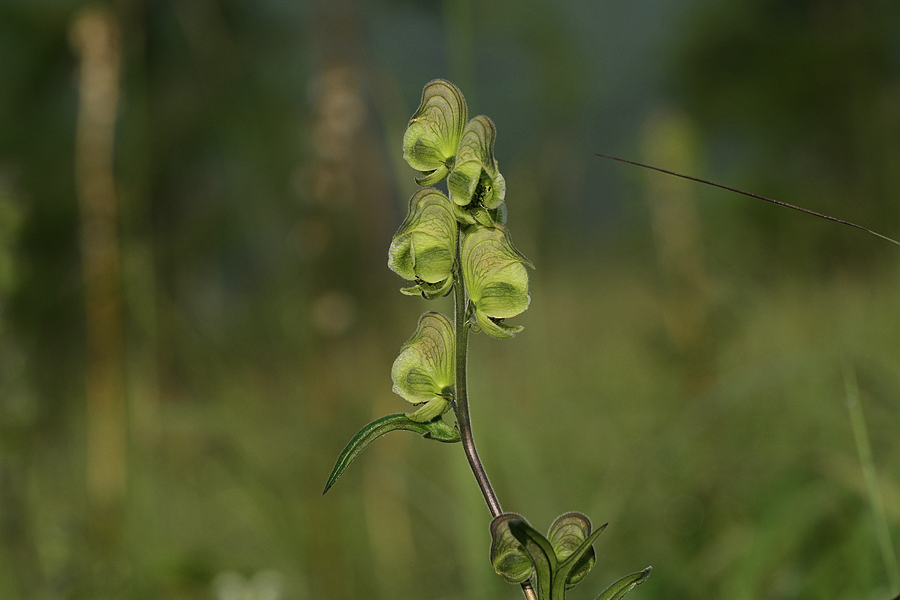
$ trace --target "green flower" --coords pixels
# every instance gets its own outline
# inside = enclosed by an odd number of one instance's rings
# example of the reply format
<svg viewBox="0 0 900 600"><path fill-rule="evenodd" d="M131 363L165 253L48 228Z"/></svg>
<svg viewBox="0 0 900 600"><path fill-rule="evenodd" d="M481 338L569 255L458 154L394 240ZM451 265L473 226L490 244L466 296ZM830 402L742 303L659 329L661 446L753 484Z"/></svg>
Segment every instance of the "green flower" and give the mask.
<svg viewBox="0 0 900 600"><path fill-rule="evenodd" d="M465 100L460 90L448 81L437 79L428 83L423 90L422 101L417 111L411 118L403 140L403 155L408 164L421 172L423 176L416 180L422 186L432 185L447 177L454 165L457 152L466 122L467 112Z"/></svg>
<svg viewBox="0 0 900 600"><path fill-rule="evenodd" d="M471 300L474 306L478 327L493 337L508 339L523 328L503 324L502 320L515 316L525 311L529 305L528 278L525 266L534 267L512 244L508 231L501 224L490 227L474 227L466 234L462 244L461 255L464 280Z"/></svg>
<svg viewBox="0 0 900 600"><path fill-rule="evenodd" d="M604 525L593 531L590 521L584 514L572 512L558 517L551 526L547 536L542 535L529 525L525 519L513 513L506 513L498 516L491 522L491 560L495 571L511 583L519 583L530 580L539 600L564 600L566 591L582 581L594 565L596 561L593 543L605 529ZM646 580L650 571L650 566L642 571L622 577L604 590L595 600L619 600L629 591Z"/></svg>
<svg viewBox="0 0 900 600"><path fill-rule="evenodd" d="M510 521L524 521L524 518L514 513L505 513L497 517L491 522L490 529L492 540L490 555L491 561L496 573L501 576L509 583L518 584L530 579L534 570L532 560L521 544L515 537L508 526Z"/></svg>
<svg viewBox="0 0 900 600"><path fill-rule="evenodd" d="M590 536L592 527L590 520L583 513L571 512L559 516L550 527L547 538L561 562L580 549L586 539ZM566 580L566 587L572 587L578 583L590 572L596 561L594 548L591 546L576 563Z"/></svg>
<svg viewBox="0 0 900 600"><path fill-rule="evenodd" d="M517 527L536 542L532 549L545 555L550 572L544 574L545 579L548 574L569 589L584 579L596 562L592 541L585 543L590 538L596 538L606 525L592 535L590 520L582 513L572 512L559 516L551 526L546 537L538 533L520 516L514 513L506 513L495 518L490 525L492 538L491 558L495 571L511 583L520 583L532 578L534 571L534 562L527 549L518 539L510 528L510 523ZM575 554L572 564L566 564L566 559Z"/></svg>
<svg viewBox="0 0 900 600"><path fill-rule="evenodd" d="M427 312L421 316L415 333L403 346L392 368L393 391L409 402L420 406L415 412L407 415L412 421L427 422L448 411L451 407L455 378L455 368L454 335L453 327L448 319L439 313Z"/></svg>
<svg viewBox="0 0 900 600"><path fill-rule="evenodd" d="M430 299L447 295L452 285L452 273L456 249L457 223L451 201L441 192L433 188L426 188L419 191L411 198L407 217L393 238L389 251L388 267L406 280L418 282L415 286L400 290L407 295L421 295Z"/></svg>
<svg viewBox="0 0 900 600"><path fill-rule="evenodd" d="M463 133L455 164L449 176L447 184L451 200L459 207L465 207L467 214L463 219L469 223L478 223L488 226L493 225L494 219L484 214L486 210L497 210L504 201L506 189L505 181L498 169L498 165L493 155L493 150L496 131L493 122L485 116L477 116L468 123Z"/></svg>

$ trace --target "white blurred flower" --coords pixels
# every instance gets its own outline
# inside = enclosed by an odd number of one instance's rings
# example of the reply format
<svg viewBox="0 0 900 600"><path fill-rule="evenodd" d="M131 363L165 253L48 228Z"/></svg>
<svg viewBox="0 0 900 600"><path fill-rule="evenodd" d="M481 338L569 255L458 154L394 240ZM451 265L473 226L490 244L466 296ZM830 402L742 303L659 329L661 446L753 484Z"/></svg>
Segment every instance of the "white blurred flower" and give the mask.
<svg viewBox="0 0 900 600"><path fill-rule="evenodd" d="M257 573L250 578L246 578L242 575L234 571L224 571L215 576L212 582L212 586L217 600L281 600L283 590L283 576L275 570L265 570Z"/></svg>

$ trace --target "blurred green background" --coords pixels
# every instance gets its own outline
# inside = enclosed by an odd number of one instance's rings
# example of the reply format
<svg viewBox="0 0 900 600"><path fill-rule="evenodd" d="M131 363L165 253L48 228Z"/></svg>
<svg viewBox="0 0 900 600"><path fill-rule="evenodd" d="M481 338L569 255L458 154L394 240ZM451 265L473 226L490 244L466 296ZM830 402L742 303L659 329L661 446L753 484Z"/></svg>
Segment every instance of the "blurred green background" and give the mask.
<svg viewBox="0 0 900 600"><path fill-rule="evenodd" d="M416 183L400 155L401 136L428 79L446 76L464 89L471 114L488 114L498 126L496 154L508 185L509 226L518 248L534 262L531 309L515 321L526 330L510 342L474 336L469 354L475 436L504 508L524 514L541 531L561 512L577 509L610 526L597 543L598 567L569 597L591 598L618 576L653 564L652 577L628 598L884 600L899 592L887 543L900 541L900 252L864 233L714 189L596 158L594 152L618 155L727 183L854 221L896 238L900 230L900 5L889 0L559 0L381 0L122 0L93 7L76 0L2 0L0 14L0 595L5 599L484 599L522 597L492 573L487 557L489 518L460 449L396 433L370 446L325 498L320 493L339 450L365 422L408 406L391 392L390 365L424 309L451 310L448 298L430 303L399 295L402 282L386 268L387 248ZM872 457L861 461L844 396L856 376ZM882 520L866 492L863 466L875 469L884 507Z"/></svg>

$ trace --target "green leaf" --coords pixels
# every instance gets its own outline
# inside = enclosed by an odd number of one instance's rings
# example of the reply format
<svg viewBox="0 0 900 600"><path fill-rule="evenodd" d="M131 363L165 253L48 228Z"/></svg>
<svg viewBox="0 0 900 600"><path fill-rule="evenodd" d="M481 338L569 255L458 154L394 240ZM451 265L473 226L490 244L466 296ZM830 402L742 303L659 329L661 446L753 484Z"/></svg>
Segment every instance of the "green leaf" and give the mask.
<svg viewBox="0 0 900 600"><path fill-rule="evenodd" d="M460 206L483 207L490 210L496 209L504 202L506 190L505 180L500 173L493 153L496 130L492 121L487 116L477 116L467 124L462 136L454 167L449 175L448 186L451 201Z"/></svg>
<svg viewBox="0 0 900 600"><path fill-rule="evenodd" d="M457 430L439 418L430 422L425 423L413 421L404 414L392 414L376 420L362 428L349 442L338 458L324 488L323 495L329 490L361 451L376 439L392 431L399 430L409 430L420 434L425 438L447 443L460 442L460 436Z"/></svg>
<svg viewBox="0 0 900 600"><path fill-rule="evenodd" d="M433 188L419 190L410 200L407 217L394 236L389 250L388 267L405 279L418 282L418 286L402 289L403 293L411 295L423 295L430 298L446 295L452 284L452 274L456 251L457 223L454 206L444 194Z"/></svg>
<svg viewBox="0 0 900 600"><path fill-rule="evenodd" d="M501 320L521 314L529 306L528 276L525 267L532 264L512 246L508 231L501 224L490 227L470 227L463 240L461 251L462 268L467 290L476 310L476 319L479 327L493 337L508 338L522 329L503 324Z"/></svg>
<svg viewBox="0 0 900 600"><path fill-rule="evenodd" d="M522 545L512 533L509 527L509 522L514 519L523 520L521 516L511 513L507 513L498 516L492 522L490 528L492 539L490 556L495 572L503 577L507 582L516 584L524 582L530 578L534 570L531 558Z"/></svg>
<svg viewBox="0 0 900 600"><path fill-rule="evenodd" d="M522 519L510 519L507 524L513 535L522 545L531 558L535 569L535 587L539 600L563 600L554 598L552 594L552 583L558 562L552 547L547 539Z"/></svg>
<svg viewBox="0 0 900 600"><path fill-rule="evenodd" d="M564 560L560 562L554 583L554 589L560 598L564 597L564 590L573 586L583 579L593 566L593 557L594 551L592 547L593 543L606 527L606 524L591 534ZM588 556L591 557L586 564L585 560Z"/></svg>
<svg viewBox="0 0 900 600"><path fill-rule="evenodd" d="M411 403L416 404L430 403L429 411L441 410L438 414L450 409L455 376L454 328L448 318L436 312L427 312L421 316L415 333L402 347L399 355L392 366L393 391ZM417 419L430 420L421 414L412 413Z"/></svg>
<svg viewBox="0 0 900 600"><path fill-rule="evenodd" d="M558 517L550 527L548 534L548 538L558 558L561 562L558 576L563 578L567 587L572 587L579 582L590 572L596 561L595 552L592 546L593 540L607 527L606 523L597 531L591 534L592 526L587 516L577 512L569 512ZM585 542L590 539L590 543Z"/></svg>
<svg viewBox="0 0 900 600"><path fill-rule="evenodd" d="M455 163L455 159L467 118L467 110L465 100L460 90L447 80L437 79L427 83L424 89L420 106L411 118L403 139L403 157L411 167L420 171L424 175L416 180L419 184L425 186L431 185L446 178Z"/></svg>
<svg viewBox="0 0 900 600"><path fill-rule="evenodd" d="M642 571L630 574L618 580L611 585L594 600L620 600L625 594L636 586L644 582L649 576L652 567L648 567Z"/></svg>

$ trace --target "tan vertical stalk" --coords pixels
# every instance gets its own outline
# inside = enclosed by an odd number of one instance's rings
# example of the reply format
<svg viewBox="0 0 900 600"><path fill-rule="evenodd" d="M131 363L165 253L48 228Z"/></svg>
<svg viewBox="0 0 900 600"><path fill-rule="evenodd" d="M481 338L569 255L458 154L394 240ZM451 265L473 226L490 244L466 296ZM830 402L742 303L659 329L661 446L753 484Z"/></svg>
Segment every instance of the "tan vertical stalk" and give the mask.
<svg viewBox="0 0 900 600"><path fill-rule="evenodd" d="M686 387L693 392L705 389L715 377L709 367L714 351L714 338L708 322L714 305L710 283L706 272L701 220L694 188L674 178L647 173L647 191L660 275L664 286L665 302L661 314L671 347L682 360ZM686 115L676 110L663 109L646 122L642 143L644 160L652 165L661 165L682 172L694 172L698 152L692 124Z"/></svg>
<svg viewBox="0 0 900 600"><path fill-rule="evenodd" d="M118 28L114 17L106 11L94 9L81 12L72 24L71 41L80 58L79 81L79 105L75 146L75 173L80 212L81 248L86 310L87 478L89 499L100 514L120 508L124 493L126 478L126 423L124 389L124 362L122 284L118 235L118 203L113 172L113 155L120 57Z"/></svg>

